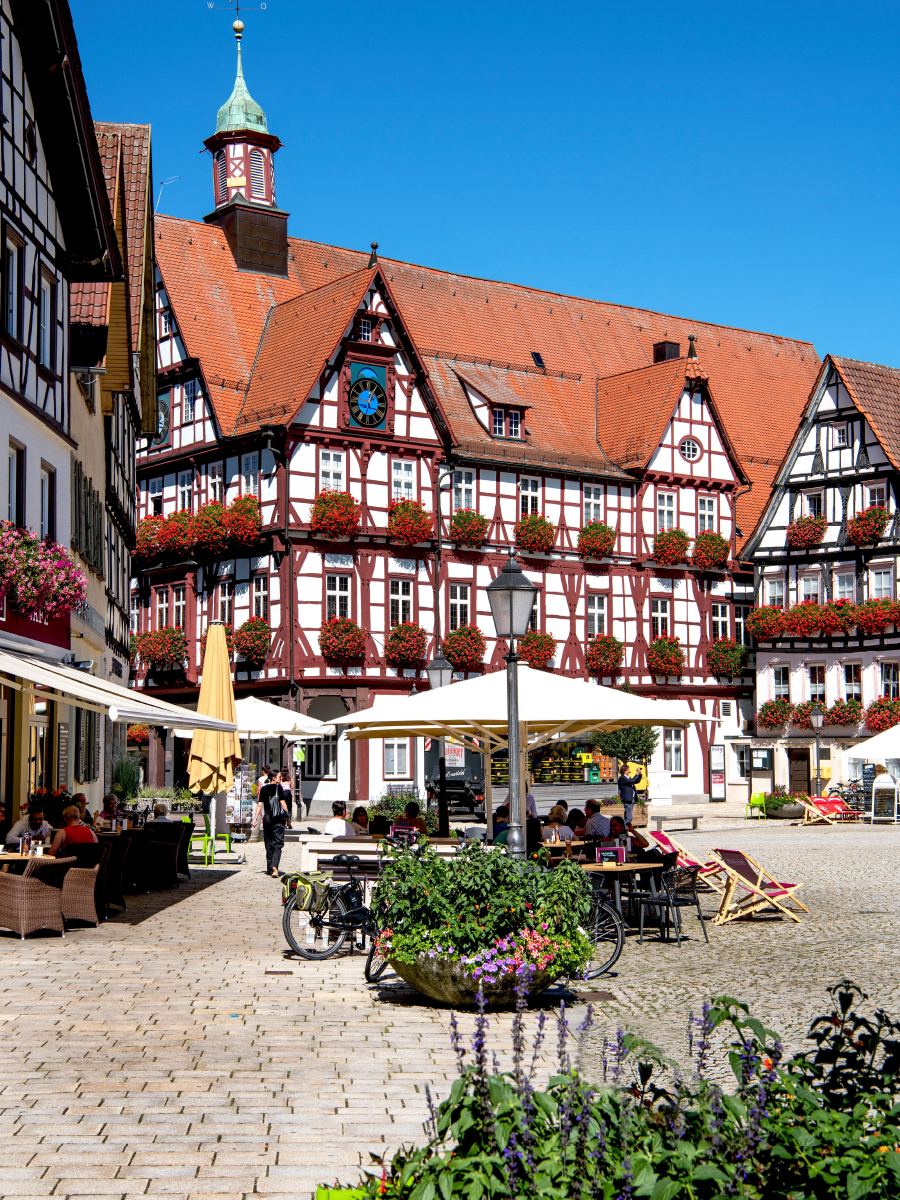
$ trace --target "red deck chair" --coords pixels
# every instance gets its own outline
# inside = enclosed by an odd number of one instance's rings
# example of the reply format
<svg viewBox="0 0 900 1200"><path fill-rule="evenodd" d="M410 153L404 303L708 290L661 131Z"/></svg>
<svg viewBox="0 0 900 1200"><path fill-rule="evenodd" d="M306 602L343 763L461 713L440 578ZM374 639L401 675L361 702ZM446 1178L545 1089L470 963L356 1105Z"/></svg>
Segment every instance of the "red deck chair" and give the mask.
<svg viewBox="0 0 900 1200"><path fill-rule="evenodd" d="M698 869L697 882L698 887L704 886L721 894L724 890L726 881L724 872L720 863L715 861L709 861L704 864L695 859L692 854L668 835L662 832L656 832L649 835L654 839L664 853L676 853L678 856L676 865L683 869Z"/></svg>
<svg viewBox="0 0 900 1200"><path fill-rule="evenodd" d="M849 821L856 821L860 819L862 814L849 807L842 798L833 796L825 797L810 797L808 801L801 801L805 810L802 825L834 825Z"/></svg>
<svg viewBox="0 0 900 1200"><path fill-rule="evenodd" d="M799 923L800 919L786 904L793 903L804 912L810 912L793 894L803 885L778 880L743 852L716 848L711 852L721 863L727 874L727 878L720 906L713 923L721 925L740 918L750 916L769 907L773 908Z"/></svg>

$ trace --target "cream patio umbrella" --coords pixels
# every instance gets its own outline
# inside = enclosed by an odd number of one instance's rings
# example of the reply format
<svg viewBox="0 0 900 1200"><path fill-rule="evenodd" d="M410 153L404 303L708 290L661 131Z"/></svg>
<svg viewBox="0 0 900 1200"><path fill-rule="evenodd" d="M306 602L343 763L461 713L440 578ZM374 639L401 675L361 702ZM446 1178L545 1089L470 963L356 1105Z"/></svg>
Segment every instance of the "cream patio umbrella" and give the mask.
<svg viewBox="0 0 900 1200"><path fill-rule="evenodd" d="M234 767L241 761L241 749L238 731L224 733L196 729L192 738L189 762L189 786L191 790L217 796L232 787ZM197 711L236 725L235 703L224 623L211 621L208 631ZM212 825L215 833L219 806L217 802Z"/></svg>
<svg viewBox="0 0 900 1200"><path fill-rule="evenodd" d="M247 737L251 734L261 737L289 736L297 740L307 737L314 738L330 736L334 731L332 726L316 719L251 696L235 701L235 717L239 732Z"/></svg>

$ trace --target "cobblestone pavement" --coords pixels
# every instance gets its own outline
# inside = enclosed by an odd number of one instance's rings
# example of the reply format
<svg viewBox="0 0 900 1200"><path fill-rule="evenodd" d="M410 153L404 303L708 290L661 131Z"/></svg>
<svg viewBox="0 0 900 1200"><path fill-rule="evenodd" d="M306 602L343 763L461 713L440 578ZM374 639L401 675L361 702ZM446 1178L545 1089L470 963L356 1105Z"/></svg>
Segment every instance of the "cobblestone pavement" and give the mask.
<svg viewBox="0 0 900 1200"><path fill-rule="evenodd" d="M287 959L280 927L280 889L262 874L262 846L250 846L248 864L240 869L194 869L192 881L175 892L130 899L128 913L100 927L19 939L0 932L0 1196L115 1197L162 1194L172 1197L310 1197L318 1181L355 1178L359 1162L421 1136L426 1081L442 1096L456 1072L445 1009L425 1003L388 974L375 988L363 983L361 955L316 964ZM711 929L709 948L694 928L681 948L630 938L614 974L600 983L614 998L597 1004L597 1029L586 1050L590 1071L600 1072L602 1037L622 1025L644 1033L675 1057L684 1056L684 1016L712 992L726 991L747 1001L793 1044L821 1005L824 986L847 974L866 987L874 1001L900 1012L896 935L896 866L900 829L800 829L719 819L714 832L677 835L700 853L711 845L739 845L783 877L801 880L811 914L802 925L765 920ZM489 1042L506 1062L510 1016L492 1014ZM283 866L299 859L299 846L289 845ZM570 1013L573 1025L584 1019L583 1003Z"/></svg>

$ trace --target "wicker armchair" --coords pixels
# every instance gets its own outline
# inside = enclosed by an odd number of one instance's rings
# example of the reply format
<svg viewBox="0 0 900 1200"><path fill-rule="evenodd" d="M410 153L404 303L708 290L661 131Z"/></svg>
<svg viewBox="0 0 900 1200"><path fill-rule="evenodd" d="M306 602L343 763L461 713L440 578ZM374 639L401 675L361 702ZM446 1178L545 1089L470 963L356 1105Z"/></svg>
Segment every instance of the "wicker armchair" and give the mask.
<svg viewBox="0 0 900 1200"><path fill-rule="evenodd" d="M104 897L105 867L111 848L101 844L76 844L70 848L77 862L64 878L62 893L62 910L65 920L79 920L98 925L106 916L106 906Z"/></svg>
<svg viewBox="0 0 900 1200"><path fill-rule="evenodd" d="M23 875L0 874L0 927L11 929L24 939L25 935L39 929L46 928L56 930L64 937L65 928L62 906L62 889L66 875L77 860L73 857L59 859L36 857L28 861Z"/></svg>

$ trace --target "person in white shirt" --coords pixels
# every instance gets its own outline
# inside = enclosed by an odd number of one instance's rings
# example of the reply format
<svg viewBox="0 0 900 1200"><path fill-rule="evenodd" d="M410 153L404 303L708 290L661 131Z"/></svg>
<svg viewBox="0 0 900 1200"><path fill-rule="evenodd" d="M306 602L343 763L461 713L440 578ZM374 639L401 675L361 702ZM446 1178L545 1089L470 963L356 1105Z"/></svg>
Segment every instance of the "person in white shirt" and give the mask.
<svg viewBox="0 0 900 1200"><path fill-rule="evenodd" d="M169 810L168 805L164 802L157 802L154 806L154 816L146 823L172 823L168 815Z"/></svg>
<svg viewBox="0 0 900 1200"><path fill-rule="evenodd" d="M610 819L601 815L599 811L599 805L593 800L589 800L585 806L585 812L587 819L584 830L585 836L602 837L607 839L610 835Z"/></svg>
<svg viewBox="0 0 900 1200"><path fill-rule="evenodd" d="M334 837L343 836L354 836L353 826L346 819L346 804L341 801L334 801L332 805L333 817L325 824L324 834Z"/></svg>
<svg viewBox="0 0 900 1200"><path fill-rule="evenodd" d="M556 805L551 811L548 817L547 822L542 831L543 841L568 841L573 839L575 833L566 823L566 810L561 806Z"/></svg>
<svg viewBox="0 0 900 1200"><path fill-rule="evenodd" d="M43 804L33 801L29 808L29 815L14 823L6 835L5 841L7 845L16 845L21 837L40 838L48 842L52 832L50 824L44 820Z"/></svg>

